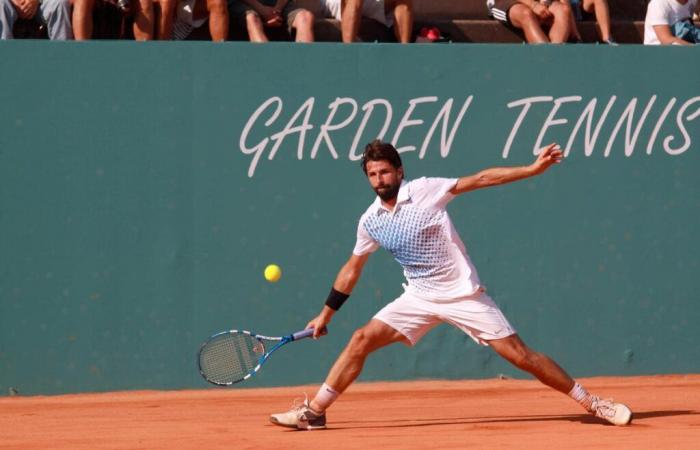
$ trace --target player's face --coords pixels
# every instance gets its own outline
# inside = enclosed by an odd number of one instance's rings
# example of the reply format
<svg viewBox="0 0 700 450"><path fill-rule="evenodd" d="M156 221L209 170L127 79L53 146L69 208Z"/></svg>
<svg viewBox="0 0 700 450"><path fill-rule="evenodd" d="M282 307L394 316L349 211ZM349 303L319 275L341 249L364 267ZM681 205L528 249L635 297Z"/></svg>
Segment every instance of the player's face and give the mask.
<svg viewBox="0 0 700 450"><path fill-rule="evenodd" d="M373 189L382 200L386 202L395 199L398 193L401 182L403 178L403 169L394 167L386 160L368 161L366 165L367 175L369 181Z"/></svg>

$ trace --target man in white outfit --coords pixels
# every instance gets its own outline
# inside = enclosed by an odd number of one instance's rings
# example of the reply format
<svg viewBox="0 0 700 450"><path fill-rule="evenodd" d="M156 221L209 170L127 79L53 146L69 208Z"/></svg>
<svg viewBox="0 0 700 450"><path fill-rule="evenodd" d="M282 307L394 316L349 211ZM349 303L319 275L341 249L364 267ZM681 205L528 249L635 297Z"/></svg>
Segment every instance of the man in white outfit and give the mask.
<svg viewBox="0 0 700 450"><path fill-rule="evenodd" d="M628 407L590 394L549 357L526 346L495 303L488 295L446 211L446 205L458 195L476 189L508 183L540 174L562 160L562 152L555 143L543 148L535 162L528 166L492 168L459 179L425 178L405 181L400 155L392 145L375 141L366 146L361 165L377 197L360 219L353 253L338 274L322 311L306 326L314 328L314 338L324 334L326 326L351 293L370 254L380 246L388 250L402 266L407 280L404 293L377 313L366 325L356 331L345 349L339 357L315 397L285 413L271 415L270 420L277 425L305 430L326 428L326 410L358 376L368 355L379 348L398 342L413 346L435 325L445 321L463 331L478 343L489 346L502 357L520 369L530 373L545 384L573 398L588 411L616 425L628 425L633 415Z"/></svg>

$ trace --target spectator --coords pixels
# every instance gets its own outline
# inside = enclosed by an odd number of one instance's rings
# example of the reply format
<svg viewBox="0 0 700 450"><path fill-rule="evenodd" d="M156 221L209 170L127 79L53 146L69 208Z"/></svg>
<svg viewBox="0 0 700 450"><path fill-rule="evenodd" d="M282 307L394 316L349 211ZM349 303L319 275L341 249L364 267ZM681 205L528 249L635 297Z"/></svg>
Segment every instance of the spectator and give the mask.
<svg viewBox="0 0 700 450"><path fill-rule="evenodd" d="M529 0L487 0L487 7L491 16L495 19L510 26L523 30L527 43L564 43L568 41L571 30L571 8L569 4L559 1L543 0L539 1ZM548 35L544 33L543 27L549 27Z"/></svg>
<svg viewBox="0 0 700 450"><path fill-rule="evenodd" d="M577 21L596 19L597 24L597 28L601 41L609 45L616 46L619 44L611 37L610 15L607 0L561 0L565 2L570 2L570 6L572 10L572 15L571 32L576 41L581 42L583 41L576 25Z"/></svg>
<svg viewBox="0 0 700 450"><path fill-rule="evenodd" d="M700 29L694 25L691 19L697 4L697 0L651 0L648 5L645 21L644 45L688 45L700 43Z"/></svg>
<svg viewBox="0 0 700 450"><path fill-rule="evenodd" d="M314 16L312 12L297 5L296 0L234 0L230 5L233 15L244 24L251 42L262 43L269 40L264 28L280 28L285 24L290 35L296 30L295 42L314 42Z"/></svg>
<svg viewBox="0 0 700 450"><path fill-rule="evenodd" d="M395 35L398 42L403 43L411 42L413 27L413 0L321 0L321 6L326 17L334 18L341 21L342 42L349 43L357 41L359 28L362 17L373 19L389 28L393 26Z"/></svg>
<svg viewBox="0 0 700 450"><path fill-rule="evenodd" d="M169 40L173 39L173 29L175 18L175 9L177 5L177 0L153 0L153 13L155 30L154 34L158 40Z"/></svg>
<svg viewBox="0 0 700 450"><path fill-rule="evenodd" d="M179 0L176 4L176 9L174 15L174 19L171 23L172 39L179 40L183 40L187 38L193 30L202 27L208 18L210 36L212 41L224 41L228 39L229 31L229 11L226 0Z"/></svg>
<svg viewBox="0 0 700 450"><path fill-rule="evenodd" d="M18 18L25 19L34 19L47 26L48 34L49 38L53 40L66 40L73 39L73 34L70 17L70 0L0 0L0 39L12 39L14 24Z"/></svg>
<svg viewBox="0 0 700 450"><path fill-rule="evenodd" d="M152 0L73 0L73 8L72 21L76 40L87 40L92 39L93 29L93 10L96 1L115 4L124 14L134 12L133 32L135 40L149 40L153 39L154 17L154 13Z"/></svg>

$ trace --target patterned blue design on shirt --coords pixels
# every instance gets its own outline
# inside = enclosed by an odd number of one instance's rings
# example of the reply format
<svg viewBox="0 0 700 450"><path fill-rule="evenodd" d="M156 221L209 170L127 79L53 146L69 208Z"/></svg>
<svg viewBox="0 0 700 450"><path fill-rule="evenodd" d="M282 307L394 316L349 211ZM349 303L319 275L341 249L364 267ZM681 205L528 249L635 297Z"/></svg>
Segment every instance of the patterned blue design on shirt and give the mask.
<svg viewBox="0 0 700 450"><path fill-rule="evenodd" d="M452 260L449 255L450 242L443 228L443 221L447 211L441 210L428 210L419 208L407 202L398 206L398 210L393 214L386 211L381 211L377 214L368 214L364 223L365 228L369 235L392 255L403 267L405 276L417 288L427 290L433 287L430 278L443 275L452 269Z"/></svg>

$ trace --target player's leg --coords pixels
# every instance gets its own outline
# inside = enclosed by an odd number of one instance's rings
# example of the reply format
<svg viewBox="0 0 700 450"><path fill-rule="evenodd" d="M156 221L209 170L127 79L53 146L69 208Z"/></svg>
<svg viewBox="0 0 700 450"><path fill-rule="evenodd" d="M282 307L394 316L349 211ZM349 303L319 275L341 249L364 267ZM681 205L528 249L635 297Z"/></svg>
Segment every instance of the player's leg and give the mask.
<svg viewBox="0 0 700 450"><path fill-rule="evenodd" d="M628 407L620 403L615 403L610 400L604 400L587 392L582 386L577 383L554 361L546 355L535 351L526 346L517 334L503 338L487 341L488 345L502 357L520 369L533 375L544 384L553 388L571 397L588 411L616 425L628 425L633 415Z"/></svg>
<svg viewBox="0 0 700 450"><path fill-rule="evenodd" d="M349 342L329 372L325 383L330 386L338 393L344 392L360 373L369 354L385 346L398 342L408 343L405 336L380 320L372 319L367 325L355 331ZM324 411L329 405L316 398L310 402L312 408Z"/></svg>
<svg viewBox="0 0 700 450"><path fill-rule="evenodd" d="M271 421L278 425L308 430L325 428L325 411L338 397L359 375L369 354L383 347L396 342L401 342L410 346L414 345L431 329L441 321L435 305L431 302L415 297L405 291L401 296L381 309L366 325L355 332L346 347L336 361L323 384L311 402L305 402L286 413L274 414L270 417Z"/></svg>
<svg viewBox="0 0 700 450"><path fill-rule="evenodd" d="M575 382L559 365L546 355L532 350L524 344L518 334L514 334L504 338L486 341L494 351L509 362L522 370L532 374L544 384L553 388L567 395L574 386Z"/></svg>
<svg viewBox="0 0 700 450"><path fill-rule="evenodd" d="M271 422L277 425L305 430L324 429L326 424L325 411L338 397L359 375L369 354L383 347L396 342L407 342L406 337L387 324L377 319L372 319L369 323L357 330L331 369L324 383L312 400L301 405L296 406L286 413L274 414L270 416Z"/></svg>
<svg viewBox="0 0 700 450"><path fill-rule="evenodd" d="M588 13L594 13L600 35L602 41L608 43L614 43L611 36L610 15L607 0L582 0L582 9Z"/></svg>

